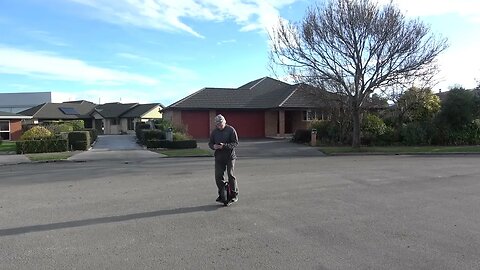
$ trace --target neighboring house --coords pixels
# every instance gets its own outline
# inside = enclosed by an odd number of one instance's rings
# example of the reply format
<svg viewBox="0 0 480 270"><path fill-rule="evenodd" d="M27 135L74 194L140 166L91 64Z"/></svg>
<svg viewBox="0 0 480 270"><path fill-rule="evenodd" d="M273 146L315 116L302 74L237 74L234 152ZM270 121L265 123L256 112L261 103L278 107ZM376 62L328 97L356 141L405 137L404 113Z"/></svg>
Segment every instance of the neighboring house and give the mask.
<svg viewBox="0 0 480 270"><path fill-rule="evenodd" d="M13 113L0 111L0 136L2 140L18 140L22 134L22 120L30 119L31 117Z"/></svg>
<svg viewBox="0 0 480 270"><path fill-rule="evenodd" d="M293 85L270 78L266 77L252 81L238 88L204 88L166 107L163 111L163 118L169 120L175 125L185 127L188 133L195 138L208 138L211 131L215 126L213 120L214 116L218 114L224 115L228 123L235 127L239 136L245 138L283 137L294 132L298 129L308 128L312 120L328 118L330 106L324 97L332 95L325 92L304 84L297 84Z"/></svg>
<svg viewBox="0 0 480 270"><path fill-rule="evenodd" d="M22 111L44 103L48 103L51 102L51 92L26 92L22 93L0 93L0 111L6 112L17 113Z"/></svg>
<svg viewBox="0 0 480 270"><path fill-rule="evenodd" d="M26 124L36 124L61 121L76 120L83 120L86 128L95 128L101 134L111 134L134 133L136 122L145 122L149 120L159 119L161 116L160 110L164 107L159 103L149 104L144 104L132 103L128 104L116 103L109 103L98 105L88 101L82 100L80 101L74 101L59 103L45 103L20 112L21 115L31 116L30 120L25 121Z"/></svg>
<svg viewBox="0 0 480 270"><path fill-rule="evenodd" d="M162 114L160 112L164 106L158 103L146 104L131 103L127 104L119 103L107 103L96 106L94 110L91 114L94 119L95 123L94 127L98 130L103 130L103 134L111 134L134 133L135 131L136 124L140 122L146 122L148 121L162 118Z"/></svg>
<svg viewBox="0 0 480 270"><path fill-rule="evenodd" d="M59 103L44 103L26 110L19 112L19 114L31 116L31 120L25 121L28 124L37 124L41 123L61 121L76 120L83 120L86 128L93 128L92 122L93 122L91 114L97 105L88 101L82 100L80 101L74 101Z"/></svg>

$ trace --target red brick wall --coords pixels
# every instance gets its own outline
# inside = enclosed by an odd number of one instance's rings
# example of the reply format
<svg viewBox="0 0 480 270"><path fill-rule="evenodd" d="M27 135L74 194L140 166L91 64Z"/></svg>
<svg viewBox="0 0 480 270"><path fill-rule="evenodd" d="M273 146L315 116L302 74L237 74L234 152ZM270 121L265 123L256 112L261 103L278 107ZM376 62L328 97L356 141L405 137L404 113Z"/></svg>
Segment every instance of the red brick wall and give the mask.
<svg viewBox="0 0 480 270"><path fill-rule="evenodd" d="M277 136L278 130L278 111L275 111L271 110L273 111L265 111L265 136L273 136L271 137Z"/></svg>
<svg viewBox="0 0 480 270"><path fill-rule="evenodd" d="M13 140L18 140L22 134L22 127L21 120L10 120L10 139Z"/></svg>

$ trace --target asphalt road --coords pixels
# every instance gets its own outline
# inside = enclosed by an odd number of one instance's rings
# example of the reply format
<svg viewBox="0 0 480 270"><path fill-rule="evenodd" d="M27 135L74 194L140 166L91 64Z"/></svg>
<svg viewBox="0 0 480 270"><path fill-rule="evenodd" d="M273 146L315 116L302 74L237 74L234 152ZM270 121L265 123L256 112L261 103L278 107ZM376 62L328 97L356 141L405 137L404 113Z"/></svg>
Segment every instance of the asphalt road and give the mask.
<svg viewBox="0 0 480 270"><path fill-rule="evenodd" d="M0 174L0 269L374 269L480 269L480 217L478 209L480 203L479 156L416 157L412 156L253 158L239 158L236 169L240 190L240 202L227 208L215 203L216 195L211 158L157 159L125 163L121 161L38 163L1 166Z"/></svg>

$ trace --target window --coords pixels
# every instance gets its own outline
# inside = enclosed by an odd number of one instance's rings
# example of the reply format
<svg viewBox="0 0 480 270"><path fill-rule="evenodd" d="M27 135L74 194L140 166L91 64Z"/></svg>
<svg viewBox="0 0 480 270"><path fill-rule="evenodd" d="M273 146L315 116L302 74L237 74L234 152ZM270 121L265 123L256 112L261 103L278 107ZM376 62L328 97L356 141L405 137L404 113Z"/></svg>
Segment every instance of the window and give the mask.
<svg viewBox="0 0 480 270"><path fill-rule="evenodd" d="M302 112L302 116L304 121L325 120L328 118L326 118L321 110L307 110Z"/></svg>
<svg viewBox="0 0 480 270"><path fill-rule="evenodd" d="M128 118L127 120L128 130L132 130L136 129L133 127L135 126L134 123L134 118Z"/></svg>
<svg viewBox="0 0 480 270"><path fill-rule="evenodd" d="M118 125L118 119L117 118L113 118L111 119L110 120L110 124L113 125Z"/></svg>
<svg viewBox="0 0 480 270"><path fill-rule="evenodd" d="M2 139L3 140L10 140L10 121L2 120L0 120L0 136Z"/></svg>

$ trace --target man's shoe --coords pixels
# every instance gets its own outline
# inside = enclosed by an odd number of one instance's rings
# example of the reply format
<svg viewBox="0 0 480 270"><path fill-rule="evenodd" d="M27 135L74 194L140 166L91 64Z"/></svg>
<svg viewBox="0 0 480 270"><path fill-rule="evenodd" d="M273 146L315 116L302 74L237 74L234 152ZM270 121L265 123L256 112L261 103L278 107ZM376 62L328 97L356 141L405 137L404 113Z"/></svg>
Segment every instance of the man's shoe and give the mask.
<svg viewBox="0 0 480 270"><path fill-rule="evenodd" d="M216 200L216 202L223 203L223 202L220 196L218 196Z"/></svg>
<svg viewBox="0 0 480 270"><path fill-rule="evenodd" d="M238 201L238 197L234 197L232 198L231 198L230 202L233 203L237 202Z"/></svg>

